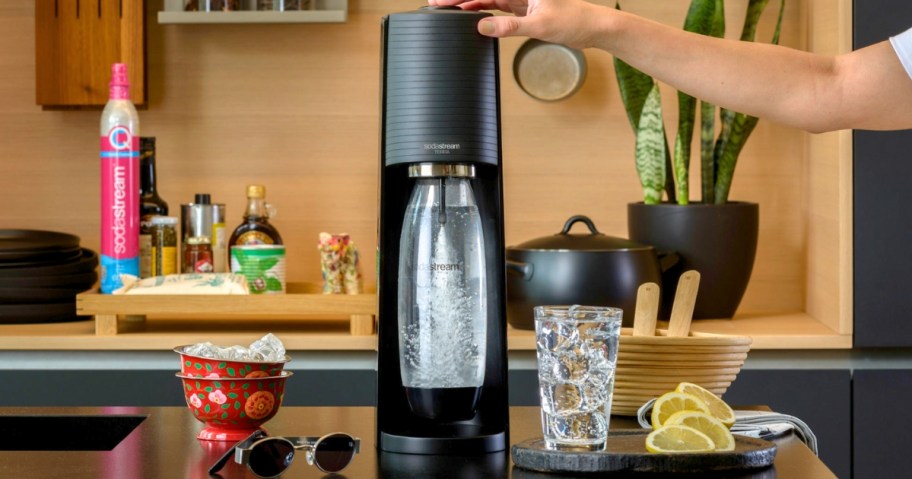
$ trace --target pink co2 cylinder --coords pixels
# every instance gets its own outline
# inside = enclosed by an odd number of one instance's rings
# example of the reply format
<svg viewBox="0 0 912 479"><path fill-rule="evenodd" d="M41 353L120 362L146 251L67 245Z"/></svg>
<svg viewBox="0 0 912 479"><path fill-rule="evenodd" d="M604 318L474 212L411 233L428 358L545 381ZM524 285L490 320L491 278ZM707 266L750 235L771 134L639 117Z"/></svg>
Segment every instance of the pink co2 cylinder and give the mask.
<svg viewBox="0 0 912 479"><path fill-rule="evenodd" d="M139 121L137 112L130 99L126 64L116 63L112 67L109 99L102 114L100 129L101 169L101 293L110 293L122 286L121 274L139 275Z"/></svg>

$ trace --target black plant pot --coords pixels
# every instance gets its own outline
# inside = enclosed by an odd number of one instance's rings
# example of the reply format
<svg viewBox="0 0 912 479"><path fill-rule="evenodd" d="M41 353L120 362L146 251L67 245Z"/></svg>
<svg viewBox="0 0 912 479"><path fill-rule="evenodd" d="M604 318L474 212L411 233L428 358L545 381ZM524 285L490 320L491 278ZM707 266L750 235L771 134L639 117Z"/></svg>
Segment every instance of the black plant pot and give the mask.
<svg viewBox="0 0 912 479"><path fill-rule="evenodd" d="M684 271L694 269L701 273L701 281L694 311L694 319L732 318L740 303L750 278L755 257L758 237L759 207L756 203L730 202L722 205L691 204L687 205L668 204L648 205L641 203L628 204L628 232L631 240L651 245L657 249L677 252L680 258L679 263L663 273L662 318L668 318L679 278Z"/></svg>

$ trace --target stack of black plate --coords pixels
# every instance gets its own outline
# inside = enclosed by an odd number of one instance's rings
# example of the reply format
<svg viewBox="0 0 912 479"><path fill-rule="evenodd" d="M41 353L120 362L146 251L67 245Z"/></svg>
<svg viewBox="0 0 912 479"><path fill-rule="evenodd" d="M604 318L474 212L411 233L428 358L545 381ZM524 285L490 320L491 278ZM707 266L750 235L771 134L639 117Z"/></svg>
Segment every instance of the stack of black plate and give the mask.
<svg viewBox="0 0 912 479"><path fill-rule="evenodd" d="M91 288L97 280L96 268L98 264L97 253L79 246L80 239L76 236L60 232L29 230L0 230L0 324L54 322L77 320L75 300L76 294Z"/></svg>

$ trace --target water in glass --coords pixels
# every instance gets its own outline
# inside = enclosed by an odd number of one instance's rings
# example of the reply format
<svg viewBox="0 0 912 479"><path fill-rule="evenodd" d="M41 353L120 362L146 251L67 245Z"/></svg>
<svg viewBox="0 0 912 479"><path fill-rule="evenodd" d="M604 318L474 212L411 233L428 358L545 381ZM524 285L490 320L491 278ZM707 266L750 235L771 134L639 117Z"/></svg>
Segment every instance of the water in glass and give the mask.
<svg viewBox="0 0 912 479"><path fill-rule="evenodd" d="M549 447L558 448L568 447L594 449L602 449L607 439L622 311L616 308L579 306L565 307L535 307L535 318L540 395L542 410L542 424L545 441Z"/></svg>

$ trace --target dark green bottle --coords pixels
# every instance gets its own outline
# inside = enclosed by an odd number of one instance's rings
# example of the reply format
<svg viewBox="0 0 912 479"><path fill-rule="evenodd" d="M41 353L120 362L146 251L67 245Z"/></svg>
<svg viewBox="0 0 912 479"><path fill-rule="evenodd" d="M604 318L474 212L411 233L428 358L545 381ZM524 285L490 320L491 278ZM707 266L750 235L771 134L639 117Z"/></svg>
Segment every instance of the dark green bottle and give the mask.
<svg viewBox="0 0 912 479"><path fill-rule="evenodd" d="M155 137L140 137L140 199L139 203L140 209L140 277L151 277L152 269L152 231L151 217L156 216L168 216L168 203L160 197L156 189Z"/></svg>

